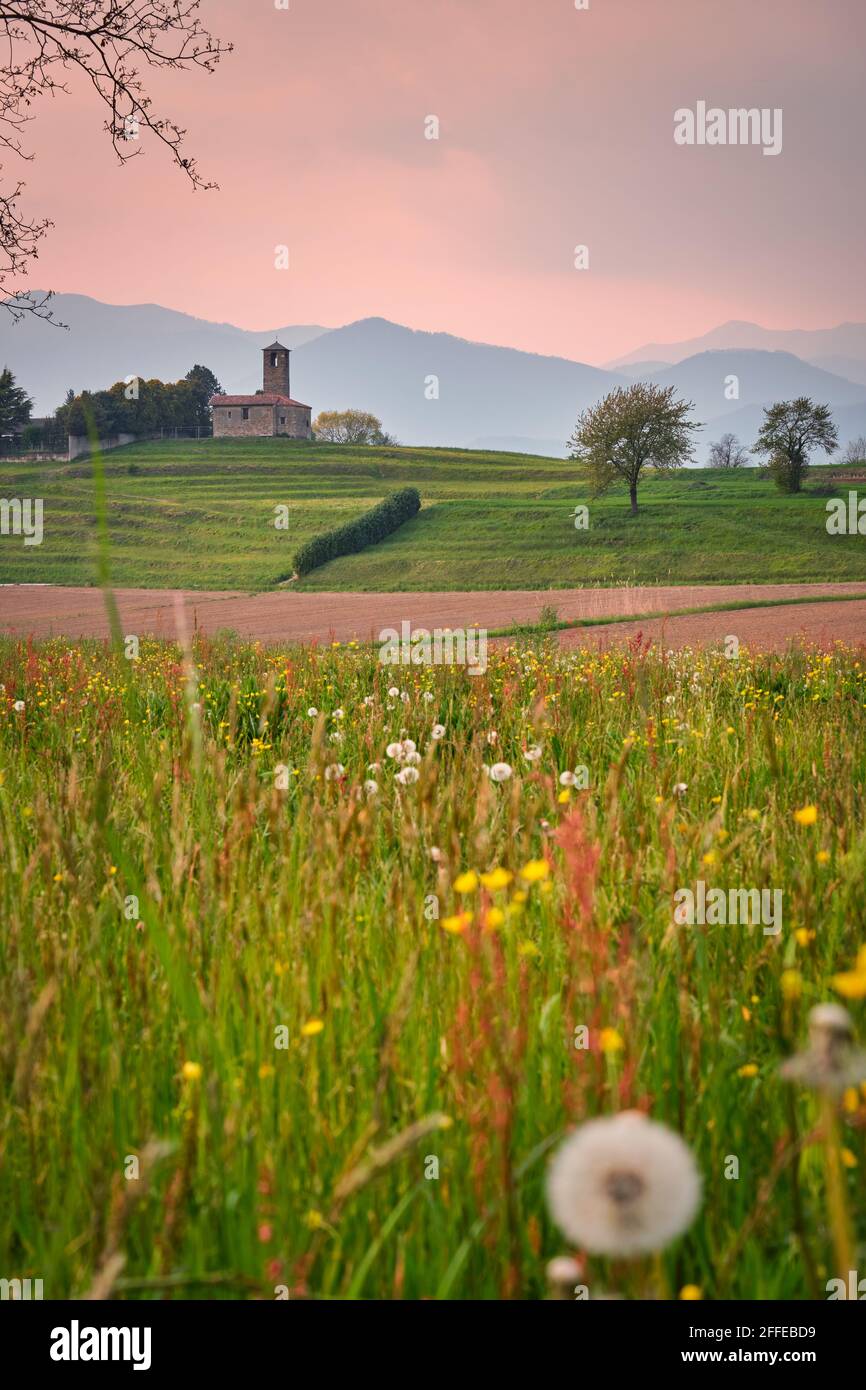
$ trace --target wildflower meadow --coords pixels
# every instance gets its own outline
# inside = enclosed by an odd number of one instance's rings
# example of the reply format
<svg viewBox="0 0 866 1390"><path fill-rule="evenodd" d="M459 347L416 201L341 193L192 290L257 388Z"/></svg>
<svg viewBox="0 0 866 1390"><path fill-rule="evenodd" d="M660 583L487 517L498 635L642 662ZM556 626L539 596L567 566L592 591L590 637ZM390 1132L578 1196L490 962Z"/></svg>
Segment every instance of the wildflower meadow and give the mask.
<svg viewBox="0 0 866 1390"><path fill-rule="evenodd" d="M782 655L648 649L640 640L611 651L563 651L547 638L492 642L484 673L435 666L388 668L363 644L270 648L225 636L134 644L0 639L0 1086L0 1269L44 1281L45 1297L321 1299L515 1298L822 1299L853 1270L865 1236L866 1070L860 1065L866 991L866 655L843 645ZM689 893L702 910L687 920L676 908Z"/></svg>

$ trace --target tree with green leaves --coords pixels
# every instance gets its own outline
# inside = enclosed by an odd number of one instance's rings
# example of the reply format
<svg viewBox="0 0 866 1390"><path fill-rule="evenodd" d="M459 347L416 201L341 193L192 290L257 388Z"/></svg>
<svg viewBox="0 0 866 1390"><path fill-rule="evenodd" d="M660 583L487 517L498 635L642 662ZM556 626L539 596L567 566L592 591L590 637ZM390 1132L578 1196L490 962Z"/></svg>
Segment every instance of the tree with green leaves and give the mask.
<svg viewBox="0 0 866 1390"><path fill-rule="evenodd" d="M83 393L68 399L56 412L55 419L58 429L73 435L85 435L93 427L100 438L123 433L146 435L160 430L191 429L200 423L202 391L189 377L175 383L165 383L155 378L146 380L141 378L116 382L107 390Z"/></svg>
<svg viewBox="0 0 866 1390"><path fill-rule="evenodd" d="M14 437L30 419L33 406L33 402L23 389L16 384L14 375L8 366L4 366L0 378L0 437Z"/></svg>
<svg viewBox="0 0 866 1390"><path fill-rule="evenodd" d="M628 387L618 387L595 406L583 412L569 441L570 455L587 466L595 495L600 495L621 478L628 484L632 514L637 514L637 490L644 468L650 466L659 472L669 472L682 466L694 455L691 434L701 426L688 418L693 403L675 399L675 388L638 382Z"/></svg>
<svg viewBox="0 0 866 1390"><path fill-rule="evenodd" d="M204 365L196 364L185 376L184 381L190 384L193 403L193 424L204 426L211 424L211 410L208 402L213 395L222 393L222 386L213 372Z"/></svg>
<svg viewBox="0 0 866 1390"><path fill-rule="evenodd" d="M346 444L384 445L396 443L392 437L384 432L381 421L371 413L355 409L349 409L342 411L326 411L319 414L313 425L313 432L316 439L327 442Z"/></svg>
<svg viewBox="0 0 866 1390"><path fill-rule="evenodd" d="M801 491L803 481L808 472L810 454L816 447L831 455L838 445L838 434L828 405L816 405L810 398L802 397L791 401L779 402L765 409L763 423L752 452L768 456L768 472L783 492L796 493Z"/></svg>

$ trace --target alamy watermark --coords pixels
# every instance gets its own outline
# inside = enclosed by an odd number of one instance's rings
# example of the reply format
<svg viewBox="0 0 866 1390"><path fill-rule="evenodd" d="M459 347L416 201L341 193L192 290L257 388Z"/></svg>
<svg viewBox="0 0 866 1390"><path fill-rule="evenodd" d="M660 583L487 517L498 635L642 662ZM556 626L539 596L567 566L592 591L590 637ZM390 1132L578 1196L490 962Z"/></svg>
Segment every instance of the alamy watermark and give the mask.
<svg viewBox="0 0 866 1390"><path fill-rule="evenodd" d="M736 889L708 888L704 880L697 880L696 892L689 888L679 888L674 894L674 921L676 925L763 925L763 935L776 936L781 932L783 889L740 888Z"/></svg>
<svg viewBox="0 0 866 1390"><path fill-rule="evenodd" d="M825 524L827 533L831 535L866 535L866 497L859 499L856 491L848 491L847 504L843 498L828 499L826 506L828 516Z"/></svg>
<svg viewBox="0 0 866 1390"><path fill-rule="evenodd" d="M41 545L43 538L43 499L17 498L8 499L0 497L0 536L23 536L25 546Z"/></svg>
<svg viewBox="0 0 866 1390"><path fill-rule="evenodd" d="M150 1327L137 1327L81 1326L77 1319L73 1319L69 1327L57 1326L51 1330L50 1358L54 1361L116 1361L131 1362L134 1371L149 1369L151 1364L151 1345L152 1331Z"/></svg>
<svg viewBox="0 0 866 1390"><path fill-rule="evenodd" d="M760 145L764 156L776 156L782 152L783 138L783 113L781 108L732 108L727 110L708 106L705 101L699 100L695 109L681 108L674 112L674 142L680 145Z"/></svg>
<svg viewBox="0 0 866 1390"><path fill-rule="evenodd" d="M16 1278L10 1279L2 1278L0 1282L0 1301L21 1301L42 1300L44 1296L43 1291L43 1280L27 1278L23 1279Z"/></svg>
<svg viewBox="0 0 866 1390"><path fill-rule="evenodd" d="M825 1286L828 1296L828 1301L849 1300L866 1301L866 1278L859 1278L859 1271L850 1270L846 1281L840 1278L833 1278L828 1281Z"/></svg>
<svg viewBox="0 0 866 1390"><path fill-rule="evenodd" d="M435 628L432 632L423 628L413 630L410 621L402 620L400 633L394 627L381 630L378 639L380 644L379 663L385 665L465 665L469 675L481 675L487 670L487 630L482 628L456 629Z"/></svg>

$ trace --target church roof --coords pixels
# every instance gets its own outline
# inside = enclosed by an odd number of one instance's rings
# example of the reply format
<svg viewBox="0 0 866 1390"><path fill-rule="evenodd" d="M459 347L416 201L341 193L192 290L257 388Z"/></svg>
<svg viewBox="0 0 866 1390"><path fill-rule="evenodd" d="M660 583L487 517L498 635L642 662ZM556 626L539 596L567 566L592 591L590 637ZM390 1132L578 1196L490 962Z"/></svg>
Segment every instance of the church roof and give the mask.
<svg viewBox="0 0 866 1390"><path fill-rule="evenodd" d="M253 395L213 395L208 403L212 406L245 406L258 405L281 406L296 406L307 409L312 408L306 404L281 394L261 392Z"/></svg>
<svg viewBox="0 0 866 1390"><path fill-rule="evenodd" d="M279 350L288 351L276 338L273 343L261 350L264 351Z"/></svg>

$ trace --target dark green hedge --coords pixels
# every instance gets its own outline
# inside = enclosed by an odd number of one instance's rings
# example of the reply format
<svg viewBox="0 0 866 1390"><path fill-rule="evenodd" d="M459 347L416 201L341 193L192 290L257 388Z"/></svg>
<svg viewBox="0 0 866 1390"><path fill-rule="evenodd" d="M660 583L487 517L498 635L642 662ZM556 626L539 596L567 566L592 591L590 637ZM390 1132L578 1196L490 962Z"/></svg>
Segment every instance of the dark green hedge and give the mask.
<svg viewBox="0 0 866 1390"><path fill-rule="evenodd" d="M373 508L356 519L340 527L316 536L299 548L294 560L295 571L299 577L339 556L359 552L369 545L376 544L418 513L421 503L417 489L408 487L391 494Z"/></svg>

